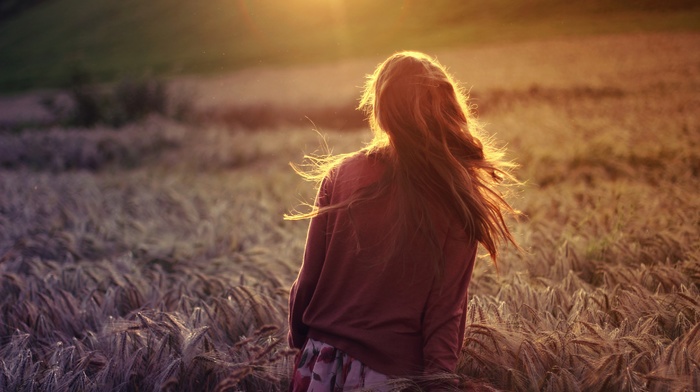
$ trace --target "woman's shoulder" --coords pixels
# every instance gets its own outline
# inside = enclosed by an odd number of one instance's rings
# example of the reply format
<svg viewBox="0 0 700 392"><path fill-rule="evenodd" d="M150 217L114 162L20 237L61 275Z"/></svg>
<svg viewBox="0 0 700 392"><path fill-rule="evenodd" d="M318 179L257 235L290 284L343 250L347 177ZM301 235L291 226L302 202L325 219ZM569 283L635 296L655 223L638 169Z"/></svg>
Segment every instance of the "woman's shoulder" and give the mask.
<svg viewBox="0 0 700 392"><path fill-rule="evenodd" d="M340 163L337 168L338 173L344 173L344 175L348 175L360 173L361 174L369 174L373 172L383 172L387 165L386 159L379 153L365 150L361 150L347 155Z"/></svg>

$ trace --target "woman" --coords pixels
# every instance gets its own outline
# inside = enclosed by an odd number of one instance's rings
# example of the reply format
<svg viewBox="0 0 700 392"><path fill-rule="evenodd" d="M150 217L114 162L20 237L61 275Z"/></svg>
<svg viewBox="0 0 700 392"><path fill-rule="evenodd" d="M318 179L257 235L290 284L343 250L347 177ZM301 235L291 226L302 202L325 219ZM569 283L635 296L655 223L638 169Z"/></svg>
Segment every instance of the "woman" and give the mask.
<svg viewBox="0 0 700 392"><path fill-rule="evenodd" d="M479 130L466 105L466 97L442 65L423 53L402 52L389 56L368 79L360 105L367 113L373 134L371 144L356 153L312 159L315 169L301 176L321 182L312 212L287 217L291 219L311 218L302 267L290 293L289 343L300 350L291 387L293 391L348 390L356 388L389 389L390 378L422 378L454 372L464 336L467 291L479 242L487 250L495 264L500 241L514 242L503 215L515 212L494 187L505 178L511 178L507 171L512 165L499 161L502 155L485 147L475 134Z"/></svg>

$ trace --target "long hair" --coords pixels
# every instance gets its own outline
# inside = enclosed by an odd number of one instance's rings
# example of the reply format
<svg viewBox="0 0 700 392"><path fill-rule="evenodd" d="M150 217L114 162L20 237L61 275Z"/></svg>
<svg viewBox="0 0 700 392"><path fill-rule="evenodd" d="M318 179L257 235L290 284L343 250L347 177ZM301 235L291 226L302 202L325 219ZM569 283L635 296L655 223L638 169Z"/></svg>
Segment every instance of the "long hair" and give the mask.
<svg viewBox="0 0 700 392"><path fill-rule="evenodd" d="M331 211L350 207L356 203L377 197L383 192L391 192L392 201L399 208L398 221L393 225L392 242L386 245L397 249L414 234L418 233L427 239L438 259L443 258L437 239L436 215L457 220L470 240L480 242L496 264L499 243L505 241L517 245L505 222L504 214L518 214L506 201L497 186L505 180L517 183L509 171L516 165L502 160L503 151L490 147L490 139L480 140L481 128L473 117L467 104L467 95L439 62L420 52L400 52L391 56L377 67L374 73L368 77L359 106L366 113L373 136L372 141L358 153L379 155L389 163L387 173L378 184L361 190L342 203L286 217L288 219L304 219ZM332 172L349 154L310 158L311 170L305 171L295 167L299 175L319 183Z"/></svg>

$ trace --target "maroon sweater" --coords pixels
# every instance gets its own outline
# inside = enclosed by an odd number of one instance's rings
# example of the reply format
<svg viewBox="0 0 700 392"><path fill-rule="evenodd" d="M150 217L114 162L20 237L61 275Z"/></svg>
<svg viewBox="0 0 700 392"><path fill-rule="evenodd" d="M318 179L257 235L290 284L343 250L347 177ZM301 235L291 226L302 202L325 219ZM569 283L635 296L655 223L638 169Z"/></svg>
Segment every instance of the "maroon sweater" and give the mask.
<svg viewBox="0 0 700 392"><path fill-rule="evenodd" d="M477 244L469 241L456 222L443 222L437 225L445 261L442 277L436 273L436 260L429 258L426 243L418 239L409 242L404 250L389 260L382 258L384 241L389 228L397 219L388 195L372 201L359 203L348 210L342 209L317 216L310 221L302 267L290 291L289 345L300 349L308 337L327 343L345 352L375 370L390 376L407 376L455 370L464 335L467 291L474 263ZM347 199L355 191L378 181L386 169L386 164L374 157L359 153L344 161L321 185L316 202L320 206L332 205Z"/></svg>

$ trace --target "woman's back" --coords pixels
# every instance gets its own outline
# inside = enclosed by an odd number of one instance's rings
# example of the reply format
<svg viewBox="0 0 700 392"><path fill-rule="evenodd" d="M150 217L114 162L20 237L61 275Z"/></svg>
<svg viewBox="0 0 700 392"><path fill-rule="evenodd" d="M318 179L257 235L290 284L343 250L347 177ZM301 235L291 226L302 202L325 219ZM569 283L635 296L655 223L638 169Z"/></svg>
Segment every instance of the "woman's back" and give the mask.
<svg viewBox="0 0 700 392"><path fill-rule="evenodd" d="M290 303L292 330L301 325L308 329L308 336L330 344L363 361L373 369L389 375L402 376L421 373L425 370L449 371L456 359L461 343L466 296L476 249L476 242L469 240L456 222L439 221L438 238L445 257L444 272L439 274L424 237L416 236L405 241L404 248L397 252L385 252L389 229L398 219L391 192L387 191L377 198L357 203L347 209L335 210L315 218L309 229L302 273L293 287L294 298ZM388 163L377 156L361 152L345 160L319 189L318 206L322 207L341 203L354 194L381 181L387 170Z"/></svg>

